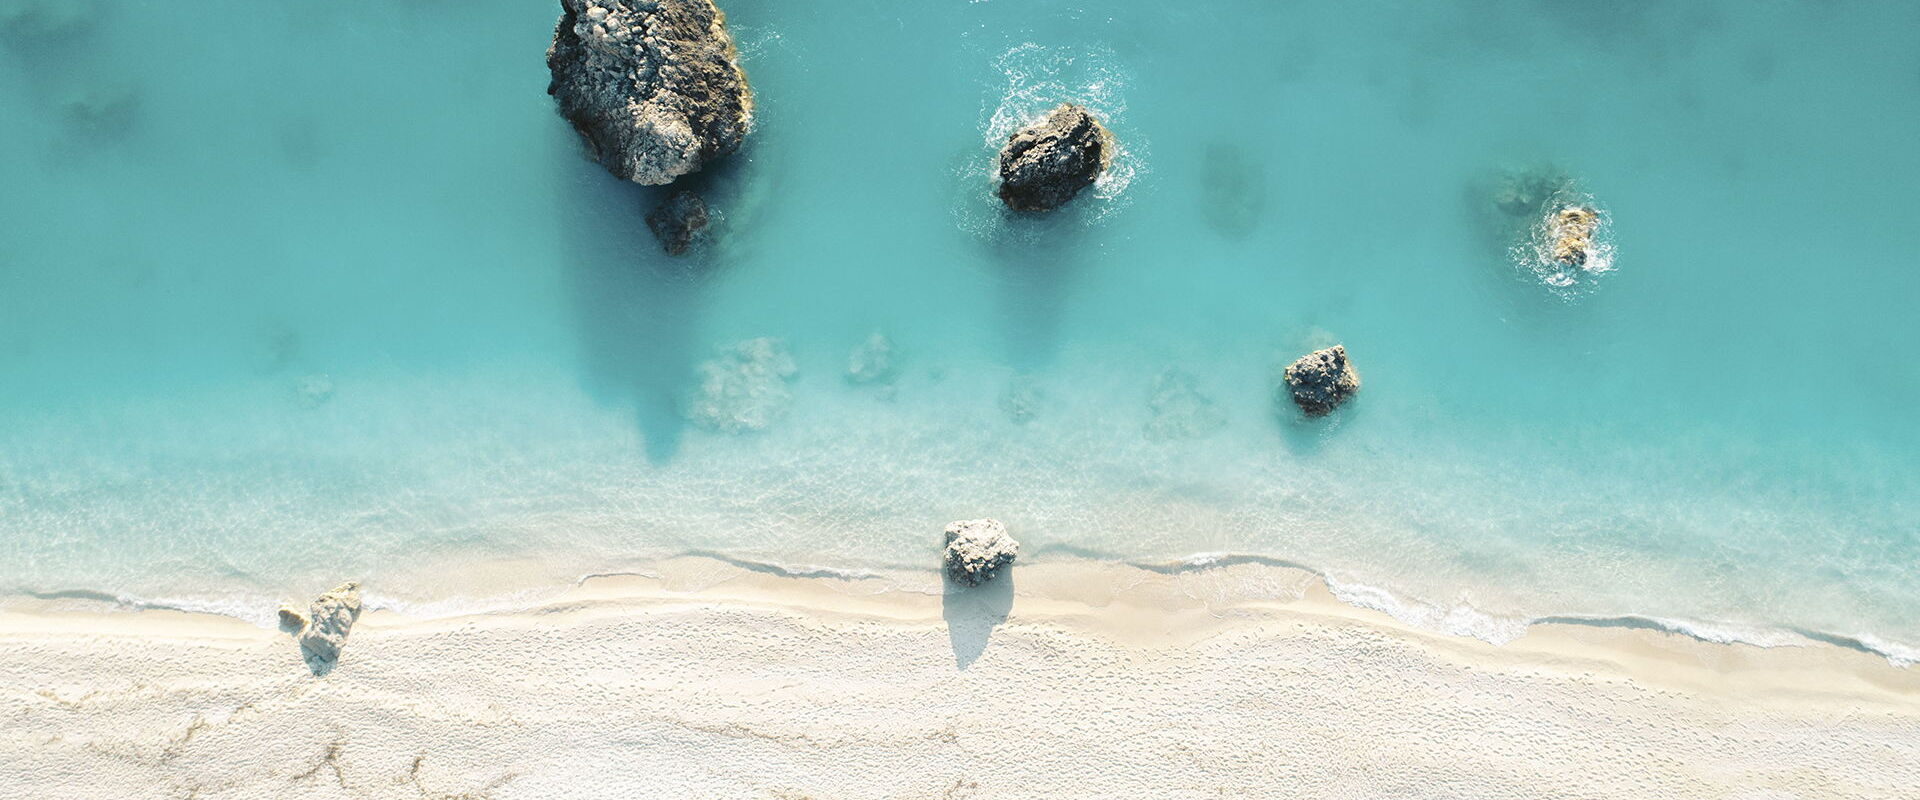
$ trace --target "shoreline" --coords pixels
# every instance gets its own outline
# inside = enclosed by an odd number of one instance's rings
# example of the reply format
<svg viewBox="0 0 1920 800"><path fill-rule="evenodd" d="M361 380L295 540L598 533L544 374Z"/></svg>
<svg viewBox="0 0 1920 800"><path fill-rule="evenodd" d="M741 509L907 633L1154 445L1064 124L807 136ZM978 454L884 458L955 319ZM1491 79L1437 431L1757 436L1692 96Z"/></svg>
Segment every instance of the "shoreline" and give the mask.
<svg viewBox="0 0 1920 800"><path fill-rule="evenodd" d="M319 679L306 672L290 636L230 617L161 610L103 613L44 606L0 609L0 711L13 722L0 742L0 760L26 766L0 778L0 796L542 797L595 785L615 796L810 797L1095 797L1146 790L1173 797L1264 796L1280 787L1379 797L1403 787L1460 787L1435 797L1566 796L1724 797L1765 790L1826 797L1889 797L1920 780L1920 674L1850 648L1729 646L1647 629L1543 622L1502 646L1417 627L1341 600L1312 580L1291 597L1277 568L1243 563L1169 573L1092 561L1035 562L977 590L944 595L885 590L883 578L787 577L704 557L659 561L652 574L592 577L524 608L443 617L370 609L352 631L337 669ZM1280 582L1262 598L1243 590L1269 577Z"/></svg>
<svg viewBox="0 0 1920 800"><path fill-rule="evenodd" d="M1095 579L1123 583L1132 572L1177 577L1228 569L1254 578L1265 592L1226 589L1221 601L1284 601L1315 591L1340 604L1383 615L1416 632L1471 639L1500 647L1543 628L1573 627L1628 630L1684 638L1703 645L1766 649L1837 648L1872 655L1898 671L1920 664L1920 647L1867 635L1808 629L1786 624L1691 619L1640 613L1551 613L1534 616L1505 616L1463 603L1443 605L1380 585L1339 581L1327 571L1279 557L1233 552L1211 552L1158 561L1125 559L1071 548L1043 548L1019 562L1023 572L1066 569L1111 573ZM533 557L472 561L460 565L461 582L489 588L476 593L423 598L400 598L383 592L380 584L366 587L367 608L418 620L527 611L600 581L656 577L658 565L710 561L726 568L788 579L828 581L869 592L935 595L956 589L944 583L937 568L913 569L890 565L850 568L753 560L705 550L691 550L604 572L592 572L565 579ZM257 596L248 602L148 599L80 588L0 595L0 619L15 613L73 613L114 615L145 612L165 612L226 618L267 629L276 627L274 611L282 601L304 602L305 598ZM444 579L445 570L429 570ZM327 588L316 584L311 594Z"/></svg>

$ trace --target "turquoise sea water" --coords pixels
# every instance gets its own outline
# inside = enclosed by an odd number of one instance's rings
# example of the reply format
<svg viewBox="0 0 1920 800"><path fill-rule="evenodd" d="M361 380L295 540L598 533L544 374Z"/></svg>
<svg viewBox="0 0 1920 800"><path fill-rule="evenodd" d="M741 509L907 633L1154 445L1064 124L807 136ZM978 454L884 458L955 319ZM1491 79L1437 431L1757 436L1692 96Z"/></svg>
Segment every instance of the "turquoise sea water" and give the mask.
<svg viewBox="0 0 1920 800"><path fill-rule="evenodd" d="M662 256L640 220L659 193L618 183L584 159L544 92L554 3L347 0L310 7L278 4L0 1L0 593L83 592L264 615L274 599L356 575L387 603L418 603L479 592L460 567L512 559L518 573L562 579L691 551L833 570L935 566L943 523L987 514L1007 520L1033 560L1075 554L1165 564L1236 553L1321 569L1345 595L1426 623L1499 640L1533 617L1640 615L1755 639L1789 628L1854 637L1897 656L1920 644L1920 358L1912 189L1920 183L1920 8L1910 3L1521 3L725 2L759 104L750 146L702 181L723 222L712 246L686 260ZM1517 269L1486 222L1488 175L1537 162L1567 170L1611 218L1614 270L1564 293ZM1062 99L1082 101L1104 117L1125 150L1097 189L1045 221L1006 219L992 199L991 154L1008 129ZM790 404L760 433L712 432L683 414L709 358L755 336L780 338L798 366ZM1328 421L1307 422L1272 400L1277 366L1330 341L1345 342L1365 383L1359 398ZM846 381L849 352L876 331L895 343L897 376L885 387Z"/></svg>

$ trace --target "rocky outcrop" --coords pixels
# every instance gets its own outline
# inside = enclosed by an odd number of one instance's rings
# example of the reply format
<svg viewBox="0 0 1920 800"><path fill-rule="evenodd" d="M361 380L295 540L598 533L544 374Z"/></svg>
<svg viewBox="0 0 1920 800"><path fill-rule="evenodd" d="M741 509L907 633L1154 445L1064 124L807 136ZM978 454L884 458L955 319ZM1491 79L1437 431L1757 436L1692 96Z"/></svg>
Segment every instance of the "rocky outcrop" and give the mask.
<svg viewBox="0 0 1920 800"><path fill-rule="evenodd" d="M1551 257L1558 264L1573 267L1581 267L1585 265L1593 249L1593 236L1599 224L1599 214L1594 210L1580 205L1569 205L1554 212L1546 221L1548 236L1551 243Z"/></svg>
<svg viewBox="0 0 1920 800"><path fill-rule="evenodd" d="M1357 392L1360 386L1359 376L1350 364L1344 346L1336 345L1304 355L1285 368L1283 377L1285 386L1292 400L1308 417L1326 416Z"/></svg>
<svg viewBox="0 0 1920 800"><path fill-rule="evenodd" d="M1093 183L1110 162L1115 148L1111 135L1090 112L1078 105L1064 104L1055 108L1042 119L1012 134L999 155L999 197L1012 210L1026 212L1044 212L1064 204Z"/></svg>
<svg viewBox="0 0 1920 800"><path fill-rule="evenodd" d="M563 12L546 58L552 78L548 90L558 103L560 114L579 132L591 156L619 178L657 186L696 171L709 161L737 150L749 129L753 100L722 13L710 0L562 0Z"/></svg>
<svg viewBox="0 0 1920 800"><path fill-rule="evenodd" d="M740 342L699 367L701 382L697 393L685 412L690 420L709 429L730 433L740 433L763 430L781 415L793 399L789 384L797 372L797 366L783 343L778 339L763 337Z"/></svg>
<svg viewBox="0 0 1920 800"><path fill-rule="evenodd" d="M669 255L683 255L699 234L708 227L710 219L706 204L699 194L691 190L683 189L675 192L649 213L644 219L650 230Z"/></svg>
<svg viewBox="0 0 1920 800"><path fill-rule="evenodd" d="M362 606L357 582L348 581L319 596L311 603L304 626L296 636L303 655L315 672L323 672L337 661L350 629L360 615ZM282 621L287 621L286 609L282 610Z"/></svg>
<svg viewBox="0 0 1920 800"><path fill-rule="evenodd" d="M945 528L944 562L947 575L954 582L969 586L976 586L991 580L1002 570L1010 566L1017 557L1019 545L1008 533L1003 523L993 518L952 522Z"/></svg>

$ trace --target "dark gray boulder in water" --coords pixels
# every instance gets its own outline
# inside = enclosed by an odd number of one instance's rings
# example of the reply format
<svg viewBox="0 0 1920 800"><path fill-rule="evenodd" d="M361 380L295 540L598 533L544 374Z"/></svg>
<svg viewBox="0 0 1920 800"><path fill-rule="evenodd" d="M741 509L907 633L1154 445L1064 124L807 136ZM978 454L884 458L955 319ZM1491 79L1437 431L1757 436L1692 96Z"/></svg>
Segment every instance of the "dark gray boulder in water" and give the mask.
<svg viewBox="0 0 1920 800"><path fill-rule="evenodd" d="M690 190L682 189L675 192L647 215L645 219L647 225L669 255L681 255L687 250L694 240L709 224L710 219L706 204L699 194Z"/></svg>
<svg viewBox="0 0 1920 800"><path fill-rule="evenodd" d="M1349 362L1344 346L1337 345L1301 356L1284 370L1284 382L1293 402L1309 417L1326 416L1357 392L1360 386L1359 377Z"/></svg>
<svg viewBox="0 0 1920 800"><path fill-rule="evenodd" d="M1050 111L1046 117L1012 134L999 156L999 197L1011 210L1027 212L1045 212L1064 204L1094 182L1112 159L1114 145L1110 134L1091 113L1078 105L1064 104Z"/></svg>
<svg viewBox="0 0 1920 800"><path fill-rule="evenodd" d="M562 0L563 12L546 58L552 77L548 90L558 103L560 112L582 137L592 157L620 178L648 185L665 184L737 149L750 126L753 99L722 14L711 0Z"/></svg>
<svg viewBox="0 0 1920 800"><path fill-rule="evenodd" d="M976 586L991 580L1003 569L1011 565L1017 557L1019 545L1008 533L1004 524L997 520L987 519L956 521L946 526L944 560L947 575L954 582L969 586Z"/></svg>

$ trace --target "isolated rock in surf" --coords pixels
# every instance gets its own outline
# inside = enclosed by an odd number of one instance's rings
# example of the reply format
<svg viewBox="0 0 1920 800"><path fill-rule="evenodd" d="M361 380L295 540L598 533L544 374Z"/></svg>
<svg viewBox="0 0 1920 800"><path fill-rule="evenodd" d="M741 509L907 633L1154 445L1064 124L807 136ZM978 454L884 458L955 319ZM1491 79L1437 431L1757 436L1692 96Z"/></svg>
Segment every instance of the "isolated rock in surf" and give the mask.
<svg viewBox="0 0 1920 800"><path fill-rule="evenodd" d="M547 91L557 100L560 113L580 135L592 157L622 179L649 185L666 184L738 149L751 124L752 95L726 27L724 14L709 0L562 0L563 11L546 57L552 78Z"/></svg>
<svg viewBox="0 0 1920 800"><path fill-rule="evenodd" d="M1551 257L1556 263L1573 267L1584 267L1592 254L1594 245L1593 238L1599 223L1599 215L1593 209L1577 205L1569 205L1554 212L1545 222L1551 245Z"/></svg>
<svg viewBox="0 0 1920 800"><path fill-rule="evenodd" d="M328 667L337 661L350 629L360 615L362 606L357 581L348 581L317 597L310 605L305 626L297 636L303 655L317 668ZM287 616L283 609L282 616L284 621Z"/></svg>
<svg viewBox="0 0 1920 800"><path fill-rule="evenodd" d="M669 255L680 255L685 253L697 237L708 227L710 220L707 206L699 194L693 191L684 189L675 192L647 215L644 221Z"/></svg>
<svg viewBox="0 0 1920 800"><path fill-rule="evenodd" d="M1003 523L991 518L953 522L946 527L944 561L947 574L954 582L970 586L976 586L991 580L1002 570L1010 566L1017 557L1019 545L1008 533Z"/></svg>
<svg viewBox="0 0 1920 800"><path fill-rule="evenodd" d="M1283 379L1291 399L1308 417L1326 416L1357 392L1360 386L1359 378L1349 361L1344 346L1337 345L1304 355L1285 368Z"/></svg>
<svg viewBox="0 0 1920 800"><path fill-rule="evenodd" d="M1111 135L1091 113L1079 105L1063 104L1050 111L1044 118L1012 134L999 155L999 197L1011 210L1027 212L1045 212L1063 205L1094 182L1111 161L1115 147Z"/></svg>

